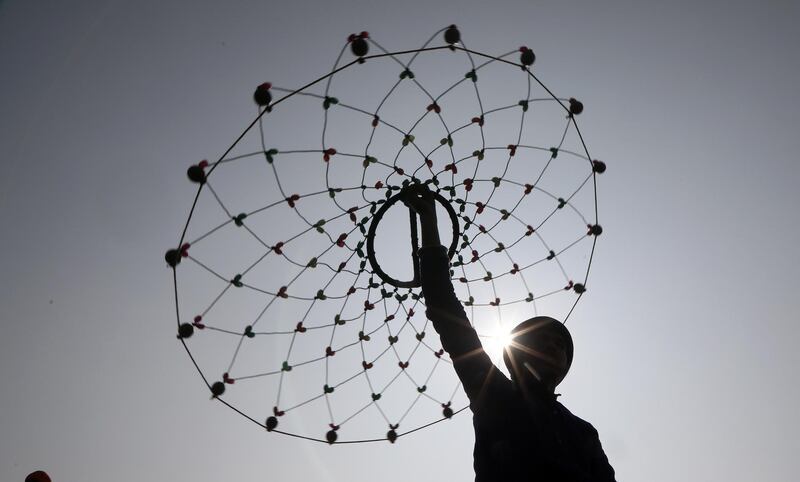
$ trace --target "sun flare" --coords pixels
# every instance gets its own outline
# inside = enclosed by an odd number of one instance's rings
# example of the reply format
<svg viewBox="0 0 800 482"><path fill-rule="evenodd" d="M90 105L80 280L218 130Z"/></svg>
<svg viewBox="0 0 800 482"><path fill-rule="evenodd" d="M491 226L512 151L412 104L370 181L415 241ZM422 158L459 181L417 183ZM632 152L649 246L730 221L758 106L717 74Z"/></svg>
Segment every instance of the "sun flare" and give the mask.
<svg viewBox="0 0 800 482"><path fill-rule="evenodd" d="M481 339L484 349L494 363L499 366L503 366L502 357L504 350L508 347L512 340L510 330L498 324L494 328L492 331L481 336Z"/></svg>

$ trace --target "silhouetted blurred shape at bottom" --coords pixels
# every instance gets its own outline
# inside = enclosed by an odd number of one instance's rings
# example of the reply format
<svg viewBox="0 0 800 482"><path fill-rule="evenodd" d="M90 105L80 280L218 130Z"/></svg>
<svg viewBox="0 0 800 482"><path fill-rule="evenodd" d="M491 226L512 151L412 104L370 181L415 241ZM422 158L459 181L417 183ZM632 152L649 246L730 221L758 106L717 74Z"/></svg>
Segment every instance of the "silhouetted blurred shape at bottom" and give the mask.
<svg viewBox="0 0 800 482"><path fill-rule="evenodd" d="M53 482L49 476L46 472L39 470L31 473L25 478L25 482Z"/></svg>

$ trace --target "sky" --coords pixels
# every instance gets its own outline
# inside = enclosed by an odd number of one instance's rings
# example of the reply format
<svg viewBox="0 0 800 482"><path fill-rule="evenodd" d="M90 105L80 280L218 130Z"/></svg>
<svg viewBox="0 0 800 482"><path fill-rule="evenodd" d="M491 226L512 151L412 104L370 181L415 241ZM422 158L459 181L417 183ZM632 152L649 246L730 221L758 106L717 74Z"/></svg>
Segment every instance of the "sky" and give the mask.
<svg viewBox="0 0 800 482"><path fill-rule="evenodd" d="M604 228L592 265L590 289L569 319L577 350L571 373L560 387L562 404L595 426L619 480L790 481L800 468L794 456L799 448L797 317L793 296L800 259L794 245L800 233L794 207L800 203L797 129L798 7L790 2L286 2L87 2L3 1L0 5L0 139L3 150L0 202L2 288L0 292L0 480L14 482L36 469L48 470L54 481L225 480L472 480L472 432L468 413L391 443L330 446L268 433L212 400L176 338L171 274L162 255L178 238L195 190L185 179L186 167L202 158L217 158L253 117L252 90L265 79L282 86L298 86L327 72L348 34L365 30L389 49L415 48L440 28L456 23L472 48L499 54L527 44L537 52L536 74L561 97L578 96L587 107L578 122L592 154L610 166L598 183L599 218Z"/></svg>

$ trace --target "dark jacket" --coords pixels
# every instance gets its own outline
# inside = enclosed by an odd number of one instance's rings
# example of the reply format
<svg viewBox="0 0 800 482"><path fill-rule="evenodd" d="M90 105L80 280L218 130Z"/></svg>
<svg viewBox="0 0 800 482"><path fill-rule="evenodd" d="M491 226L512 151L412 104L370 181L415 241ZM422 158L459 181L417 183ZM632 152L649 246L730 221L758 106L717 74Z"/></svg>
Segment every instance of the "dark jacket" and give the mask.
<svg viewBox="0 0 800 482"><path fill-rule="evenodd" d="M483 349L481 343L453 289L446 250L440 246L420 249L421 282L429 319L440 336L442 346L449 354L470 402L475 433L474 466L477 482L515 482L520 481L563 482L603 482L614 481L614 473L601 446L597 431L587 422L575 416L534 380L523 390L497 369Z"/></svg>

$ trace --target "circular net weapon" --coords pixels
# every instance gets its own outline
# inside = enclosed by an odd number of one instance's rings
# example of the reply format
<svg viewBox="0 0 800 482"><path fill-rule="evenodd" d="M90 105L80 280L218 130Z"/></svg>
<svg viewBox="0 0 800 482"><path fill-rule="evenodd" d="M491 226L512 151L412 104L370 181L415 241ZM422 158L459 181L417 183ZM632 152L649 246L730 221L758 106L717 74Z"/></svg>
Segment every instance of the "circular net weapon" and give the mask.
<svg viewBox="0 0 800 482"><path fill-rule="evenodd" d="M536 56L527 46L495 56L468 49L454 25L438 32L417 49L389 52L365 32L348 37L329 73L299 88L281 88L264 82L255 89L256 117L216 161L193 164L186 173L198 189L176 248L167 251L165 261L172 268L179 339L215 399L269 431L329 443L390 441L463 412L469 403L426 315L420 285L416 215L399 200L404 188L426 183L437 199L441 237L451 259L451 272L456 291L491 357L500 359L503 334L520 321L543 313L566 321L584 292L597 237L603 231L597 221L596 176L605 171L605 164L590 157L575 118L584 108L577 99L557 97L530 71Z"/></svg>

